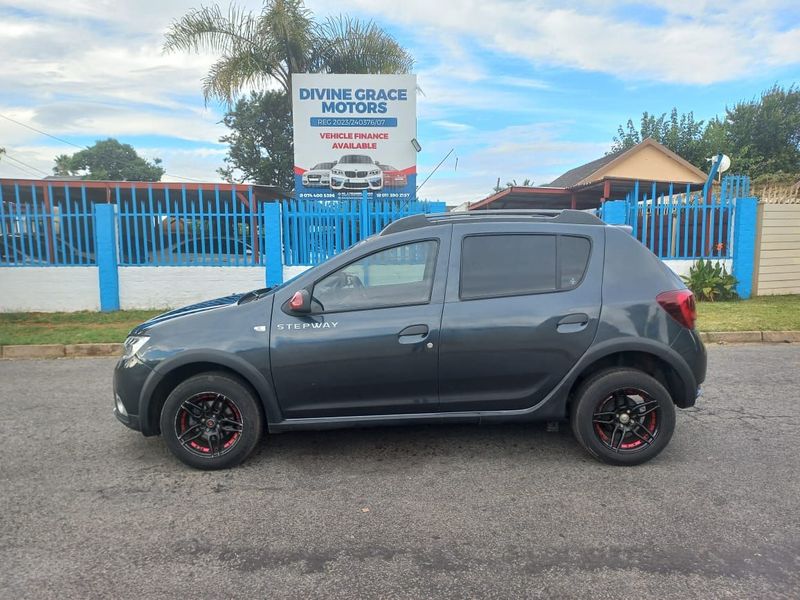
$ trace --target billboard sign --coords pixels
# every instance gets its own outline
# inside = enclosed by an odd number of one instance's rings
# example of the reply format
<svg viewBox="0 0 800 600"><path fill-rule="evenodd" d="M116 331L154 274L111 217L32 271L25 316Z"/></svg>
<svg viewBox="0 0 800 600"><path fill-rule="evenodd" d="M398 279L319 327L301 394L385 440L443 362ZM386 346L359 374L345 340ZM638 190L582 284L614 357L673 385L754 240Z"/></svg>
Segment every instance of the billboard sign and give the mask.
<svg viewBox="0 0 800 600"><path fill-rule="evenodd" d="M414 197L416 188L416 152L410 141L416 137L416 75L330 74L293 74L292 79L292 99L294 138L295 198L334 199L360 196L365 189L372 198L383 199L393 198L406 199Z"/></svg>

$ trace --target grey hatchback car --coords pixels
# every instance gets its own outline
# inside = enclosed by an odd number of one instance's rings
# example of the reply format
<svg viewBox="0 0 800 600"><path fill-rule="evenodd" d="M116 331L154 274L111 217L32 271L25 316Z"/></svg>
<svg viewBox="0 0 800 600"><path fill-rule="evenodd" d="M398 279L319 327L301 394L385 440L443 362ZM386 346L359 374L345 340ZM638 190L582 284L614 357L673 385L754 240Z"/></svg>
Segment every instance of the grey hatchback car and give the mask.
<svg viewBox="0 0 800 600"><path fill-rule="evenodd" d="M237 294L168 312L133 329L114 373L115 414L121 422L147 436L162 434L170 450L184 463L200 469L228 468L241 462L254 450L265 432L426 423L485 423L569 420L576 439L594 458L616 465L638 465L658 455L670 441L675 425L675 409L693 406L706 373L706 351L695 329L695 300L678 277L624 229L607 225L589 213L569 211L491 211L411 216L394 222L381 232L279 287Z"/></svg>

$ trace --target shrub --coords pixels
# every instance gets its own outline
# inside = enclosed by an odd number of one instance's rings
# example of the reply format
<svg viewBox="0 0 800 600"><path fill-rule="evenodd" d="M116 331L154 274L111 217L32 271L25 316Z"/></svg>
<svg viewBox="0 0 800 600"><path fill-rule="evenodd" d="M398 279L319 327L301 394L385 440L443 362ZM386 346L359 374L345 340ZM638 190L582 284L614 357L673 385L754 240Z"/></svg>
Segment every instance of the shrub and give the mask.
<svg viewBox="0 0 800 600"><path fill-rule="evenodd" d="M700 259L690 269L688 276L681 277L698 300L705 301L730 300L738 297L735 288L737 281L733 275L728 273L724 265L718 261L713 263L709 260Z"/></svg>

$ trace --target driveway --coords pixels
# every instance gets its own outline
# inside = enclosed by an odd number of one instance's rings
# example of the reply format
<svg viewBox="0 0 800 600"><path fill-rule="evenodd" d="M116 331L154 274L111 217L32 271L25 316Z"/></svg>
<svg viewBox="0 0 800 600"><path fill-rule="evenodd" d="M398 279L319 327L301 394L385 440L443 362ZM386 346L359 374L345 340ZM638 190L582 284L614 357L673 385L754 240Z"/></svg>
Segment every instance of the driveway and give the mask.
<svg viewBox="0 0 800 600"><path fill-rule="evenodd" d="M131 598L176 597L332 598L513 597L797 598L800 587L800 421L798 414L800 345L710 346L709 380L698 408L678 412L677 431L668 449L651 463L635 468L606 467L586 458L568 432L546 433L544 426L451 426L294 433L272 436L244 466L225 472L193 472L170 457L160 438L145 438L115 422L109 385L114 360L0 361L0 598Z"/></svg>

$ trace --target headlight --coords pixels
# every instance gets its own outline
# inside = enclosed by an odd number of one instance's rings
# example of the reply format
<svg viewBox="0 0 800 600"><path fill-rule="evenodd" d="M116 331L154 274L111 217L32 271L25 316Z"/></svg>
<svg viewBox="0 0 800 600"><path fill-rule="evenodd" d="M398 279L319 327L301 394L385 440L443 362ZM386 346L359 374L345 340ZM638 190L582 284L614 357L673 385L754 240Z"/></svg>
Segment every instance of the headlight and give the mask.
<svg viewBox="0 0 800 600"><path fill-rule="evenodd" d="M375 176L380 174L380 171L376 170L372 171L369 172L370 176Z"/></svg>
<svg viewBox="0 0 800 600"><path fill-rule="evenodd" d="M343 176L344 175L344 171L335 169L335 170L332 171L332 174L335 175Z"/></svg>
<svg viewBox="0 0 800 600"><path fill-rule="evenodd" d="M124 347L123 358L130 358L137 354L149 340L149 336L129 336L124 343Z"/></svg>

